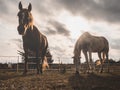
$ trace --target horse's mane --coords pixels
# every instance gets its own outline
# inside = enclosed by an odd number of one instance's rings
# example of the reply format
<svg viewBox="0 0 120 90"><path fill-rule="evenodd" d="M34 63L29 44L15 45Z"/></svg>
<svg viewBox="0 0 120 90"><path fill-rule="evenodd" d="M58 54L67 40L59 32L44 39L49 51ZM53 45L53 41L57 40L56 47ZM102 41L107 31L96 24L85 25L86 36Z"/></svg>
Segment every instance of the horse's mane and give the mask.
<svg viewBox="0 0 120 90"><path fill-rule="evenodd" d="M30 26L33 31L33 20L34 22L33 17L30 11L29 21L28 26L29 24L29 28Z"/></svg>
<svg viewBox="0 0 120 90"><path fill-rule="evenodd" d="M84 38L89 39L87 38L92 36L91 35L89 32L84 32L79 38L76 43L75 46L74 50L74 54L77 53L79 53L80 47L76 47L81 45L79 44L84 41L82 40L86 39Z"/></svg>

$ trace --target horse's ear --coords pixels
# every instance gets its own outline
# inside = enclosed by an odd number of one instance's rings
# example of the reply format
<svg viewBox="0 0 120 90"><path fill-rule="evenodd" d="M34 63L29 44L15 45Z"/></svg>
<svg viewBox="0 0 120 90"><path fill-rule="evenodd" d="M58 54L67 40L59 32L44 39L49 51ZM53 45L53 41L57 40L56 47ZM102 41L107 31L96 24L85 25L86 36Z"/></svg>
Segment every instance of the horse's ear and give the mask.
<svg viewBox="0 0 120 90"><path fill-rule="evenodd" d="M19 2L19 9L22 10L22 4L23 3Z"/></svg>
<svg viewBox="0 0 120 90"><path fill-rule="evenodd" d="M29 13L32 9L32 6L30 2L29 4L28 9Z"/></svg>

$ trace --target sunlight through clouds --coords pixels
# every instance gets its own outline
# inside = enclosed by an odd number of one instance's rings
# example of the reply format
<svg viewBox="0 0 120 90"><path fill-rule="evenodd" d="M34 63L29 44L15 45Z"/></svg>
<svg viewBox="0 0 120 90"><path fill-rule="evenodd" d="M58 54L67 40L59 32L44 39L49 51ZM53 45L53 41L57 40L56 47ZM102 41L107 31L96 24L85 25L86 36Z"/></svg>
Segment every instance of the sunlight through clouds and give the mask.
<svg viewBox="0 0 120 90"><path fill-rule="evenodd" d="M62 23L64 23L69 30L70 30L72 38L74 38L74 39L78 37L82 32L86 30L86 32L89 28L90 27L88 23L89 23L86 19L80 16L74 16L67 12L68 11L64 11L58 16L57 20L61 22Z"/></svg>

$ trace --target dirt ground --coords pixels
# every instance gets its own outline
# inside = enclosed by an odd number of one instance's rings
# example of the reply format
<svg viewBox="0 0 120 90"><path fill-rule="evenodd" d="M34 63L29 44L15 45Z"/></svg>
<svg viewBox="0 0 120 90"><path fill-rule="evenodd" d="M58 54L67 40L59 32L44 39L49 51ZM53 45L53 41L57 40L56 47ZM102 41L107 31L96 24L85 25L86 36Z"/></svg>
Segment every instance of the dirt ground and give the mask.
<svg viewBox="0 0 120 90"><path fill-rule="evenodd" d="M61 74L60 72L56 71L45 71L42 75L38 75L34 73L29 73L25 76L23 76L21 72L17 73L16 72L12 72L0 71L0 90L120 90L120 74L118 73L102 73L104 74L97 73L81 74L77 74L70 71L65 72L67 73Z"/></svg>

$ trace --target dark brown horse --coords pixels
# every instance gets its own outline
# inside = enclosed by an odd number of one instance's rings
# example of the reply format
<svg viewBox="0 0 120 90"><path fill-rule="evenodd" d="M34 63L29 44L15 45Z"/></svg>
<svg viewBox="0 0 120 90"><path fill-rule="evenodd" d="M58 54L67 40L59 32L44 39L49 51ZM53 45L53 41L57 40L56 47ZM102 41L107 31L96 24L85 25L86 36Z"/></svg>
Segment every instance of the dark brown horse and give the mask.
<svg viewBox="0 0 120 90"><path fill-rule="evenodd" d="M27 8L23 8L21 3L20 1L19 6L18 18L19 20L19 25L17 29L18 29L18 33L21 35L22 35L23 42L23 46L25 54L25 66L24 73L22 74L26 74L27 70L27 66L28 56L29 51L31 51L35 53L36 59L37 69L37 73L38 75L40 71L42 74L42 65L44 58L45 57L48 46L48 42L46 36L45 36L38 30L36 26L33 25L33 18L31 13L32 7L32 6L30 3L27 10Z"/></svg>

